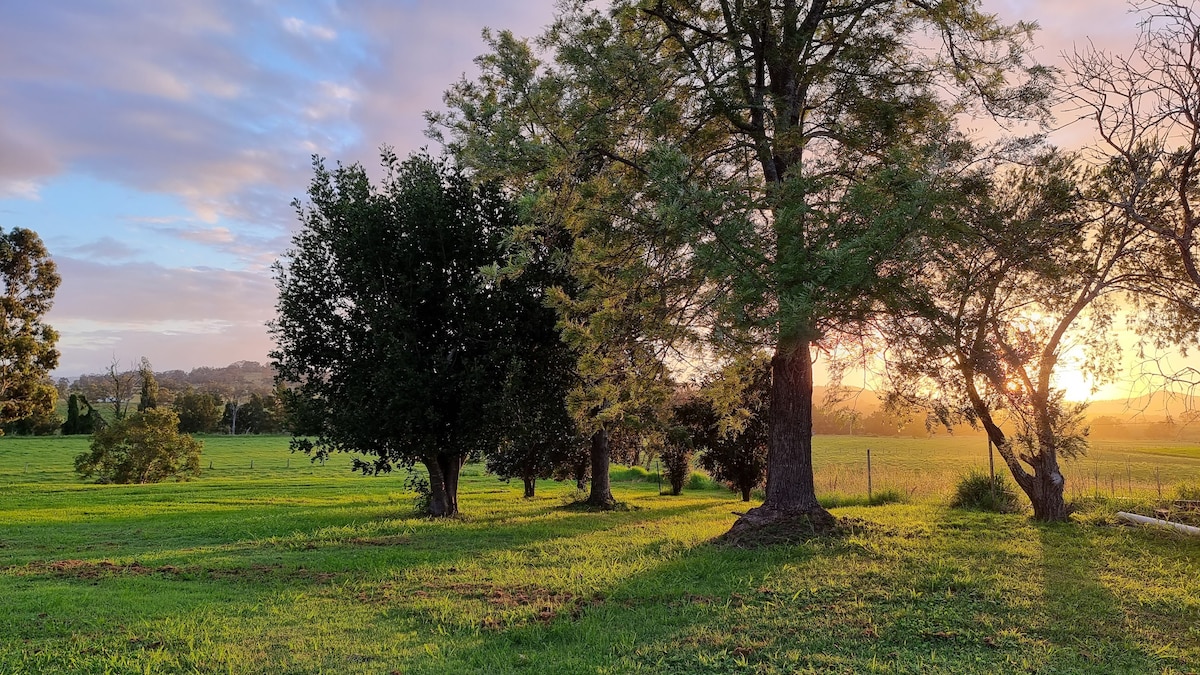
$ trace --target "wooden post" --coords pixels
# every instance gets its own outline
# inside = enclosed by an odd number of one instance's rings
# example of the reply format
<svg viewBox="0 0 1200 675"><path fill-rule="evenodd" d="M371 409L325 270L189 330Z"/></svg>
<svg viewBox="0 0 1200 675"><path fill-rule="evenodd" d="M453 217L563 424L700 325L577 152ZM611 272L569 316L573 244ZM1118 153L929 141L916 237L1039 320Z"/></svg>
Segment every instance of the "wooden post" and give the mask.
<svg viewBox="0 0 1200 675"><path fill-rule="evenodd" d="M867 466L868 500L869 502L872 497L872 479L871 456L871 450L868 446L866 450Z"/></svg>
<svg viewBox="0 0 1200 675"><path fill-rule="evenodd" d="M1156 482L1157 486L1158 497L1161 501L1162 497L1162 488L1159 471L1159 467L1157 465L1155 469Z"/></svg>
<svg viewBox="0 0 1200 675"><path fill-rule="evenodd" d="M996 481L994 465L994 454L993 443L989 434L988 439L989 463L990 485L992 504L994 509L996 502Z"/></svg>
<svg viewBox="0 0 1200 675"><path fill-rule="evenodd" d="M286 468L290 468L290 457L288 457L286 463Z"/></svg>

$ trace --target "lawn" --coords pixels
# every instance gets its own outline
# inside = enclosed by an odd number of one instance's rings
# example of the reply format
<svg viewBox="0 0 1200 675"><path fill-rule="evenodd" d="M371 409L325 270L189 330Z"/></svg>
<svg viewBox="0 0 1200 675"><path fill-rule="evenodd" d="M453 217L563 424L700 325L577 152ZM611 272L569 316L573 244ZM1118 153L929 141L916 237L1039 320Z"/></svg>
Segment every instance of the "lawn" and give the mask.
<svg viewBox="0 0 1200 675"><path fill-rule="evenodd" d="M844 535L761 550L737 550L712 543L746 506L719 488L661 497L654 482L616 482L614 492L630 509L600 515L561 507L570 486L545 482L534 500L470 466L461 493L462 518L441 522L414 517L401 474L375 478L351 476L344 457L320 466L286 452L286 438L207 438L201 480L141 487L82 484L70 471L71 458L86 447L85 439L0 439L0 673L505 673L1075 672L1178 673L1200 671L1200 540L1116 525L1103 509L1064 526L1032 524L1025 516L962 512L945 507L935 480L960 474L964 462L986 467L986 449L947 440L818 438L818 485L840 476L839 492L862 493L853 473L868 442L877 482L912 485L913 503L834 509L848 523ZM1142 463L1158 466L1163 483L1200 479L1200 456L1183 446L1099 448L1079 465L1134 473L1134 488L1150 489Z"/></svg>

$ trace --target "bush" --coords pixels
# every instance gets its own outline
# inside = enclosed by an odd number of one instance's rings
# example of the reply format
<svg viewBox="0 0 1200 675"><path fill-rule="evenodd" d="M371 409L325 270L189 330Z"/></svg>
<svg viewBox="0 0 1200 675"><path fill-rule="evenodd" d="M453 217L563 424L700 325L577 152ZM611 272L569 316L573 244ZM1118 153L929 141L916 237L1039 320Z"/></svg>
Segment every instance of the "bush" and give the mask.
<svg viewBox="0 0 1200 675"><path fill-rule="evenodd" d="M1194 501L1200 500L1200 483L1185 483L1177 486L1175 490L1175 499L1179 500Z"/></svg>
<svg viewBox="0 0 1200 675"><path fill-rule="evenodd" d="M994 484L989 474L975 469L958 482L955 495L951 502L952 507L1007 513L1017 512L1021 510L1020 504L1014 488L1011 483L1001 475L996 475Z"/></svg>
<svg viewBox="0 0 1200 675"><path fill-rule="evenodd" d="M131 415L95 432L92 438L90 453L82 453L75 458L75 469L85 478L97 477L101 482L124 483L149 483L160 482L168 478L184 479L199 475L202 443L177 431L179 419L174 411L163 408L152 408Z"/></svg>
<svg viewBox="0 0 1200 675"><path fill-rule="evenodd" d="M680 495L690 477L690 468L692 453L692 449L685 445L670 444L661 454L663 465L663 474L670 486L671 495Z"/></svg>
<svg viewBox="0 0 1200 675"><path fill-rule="evenodd" d="M688 490L699 490L710 489L717 486L708 475L702 472L694 471L690 473L685 486Z"/></svg>

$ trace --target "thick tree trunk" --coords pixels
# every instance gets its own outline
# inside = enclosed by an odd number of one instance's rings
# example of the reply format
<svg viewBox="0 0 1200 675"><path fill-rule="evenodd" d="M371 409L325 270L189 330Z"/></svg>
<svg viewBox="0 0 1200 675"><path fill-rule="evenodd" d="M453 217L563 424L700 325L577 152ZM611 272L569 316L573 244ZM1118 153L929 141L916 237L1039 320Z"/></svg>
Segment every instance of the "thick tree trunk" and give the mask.
<svg viewBox="0 0 1200 675"><path fill-rule="evenodd" d="M742 531L802 516L814 530L829 529L835 524L834 518L818 502L815 493L812 459L813 366L809 341L794 341L780 344L772 361L772 380L767 467L766 499L762 505L750 510L738 520L730 534L738 537Z"/></svg>
<svg viewBox="0 0 1200 675"><path fill-rule="evenodd" d="M532 476L523 476L524 492L524 498L529 499L534 497L535 495L536 478Z"/></svg>
<svg viewBox="0 0 1200 675"><path fill-rule="evenodd" d="M752 488L748 486L744 486L741 488L742 500L744 502L750 502L751 496Z"/></svg>
<svg viewBox="0 0 1200 675"><path fill-rule="evenodd" d="M1062 522L1070 519L1064 496L1065 481L1058 464L1056 454L1053 450L1044 449L1036 459L1032 480L1021 486L1031 501L1035 519L1044 522Z"/></svg>
<svg viewBox="0 0 1200 675"><path fill-rule="evenodd" d="M460 472L466 458L462 455L439 454L426 457L423 461L429 474L430 496L429 515L436 517L444 517L458 515L457 492Z"/></svg>
<svg viewBox="0 0 1200 675"><path fill-rule="evenodd" d="M593 434L591 441L590 457L591 471L591 490L586 504L594 507L607 509L615 505L615 500L611 494L609 469L611 461L611 453L606 430L600 429Z"/></svg>

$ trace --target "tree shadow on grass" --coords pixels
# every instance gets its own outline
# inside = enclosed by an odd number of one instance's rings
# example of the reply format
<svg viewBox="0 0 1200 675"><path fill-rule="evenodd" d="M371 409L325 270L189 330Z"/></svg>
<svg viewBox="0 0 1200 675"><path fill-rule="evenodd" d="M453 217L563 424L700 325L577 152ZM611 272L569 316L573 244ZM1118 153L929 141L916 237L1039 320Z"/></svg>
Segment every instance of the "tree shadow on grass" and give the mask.
<svg viewBox="0 0 1200 675"><path fill-rule="evenodd" d="M1175 557L1179 554L1153 533L1129 532L1126 528L1072 523L1035 525L1042 551L1042 600L1045 604L1045 624L1042 630L1055 646L1047 663L1047 672L1086 672L1131 673L1162 672L1171 668L1194 669L1200 664L1181 662L1181 652L1171 646L1188 641L1187 630L1199 617L1170 616L1179 609L1159 606L1152 616L1138 617L1140 600L1137 592L1116 595L1115 587L1137 588L1156 584L1164 570L1154 556ZM1143 556L1149 564L1143 576L1132 559L1134 555ZM1109 569L1110 557L1125 558L1114 563L1114 569ZM1191 636L1193 654L1197 653L1196 636Z"/></svg>

